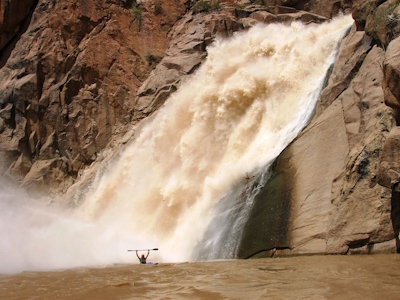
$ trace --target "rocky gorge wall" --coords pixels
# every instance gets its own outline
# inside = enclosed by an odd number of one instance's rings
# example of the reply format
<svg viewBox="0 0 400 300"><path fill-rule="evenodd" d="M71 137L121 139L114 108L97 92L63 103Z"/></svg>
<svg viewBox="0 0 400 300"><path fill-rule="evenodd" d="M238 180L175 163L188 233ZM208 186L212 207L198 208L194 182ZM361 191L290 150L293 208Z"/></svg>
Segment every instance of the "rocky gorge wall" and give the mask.
<svg viewBox="0 0 400 300"><path fill-rule="evenodd" d="M318 103L315 116L309 126L281 155L275 165L273 178L261 194L246 227L238 257L295 253L339 253L389 251L399 250L400 205L399 192L399 131L396 122L400 105L399 74L399 25L400 7L397 1L273 1L223 1L213 10L196 12L196 1L142 1L133 10L132 1L125 0L59 2L47 0L32 1L18 7L24 12L18 20L11 18L16 1L2 0L0 8L0 53L2 62L0 72L0 158L2 174L30 190L47 190L53 195L65 193L71 198L77 197L79 187L93 177L97 165L110 156L111 149L120 148L135 134L131 127L155 112L186 78L196 70L207 55L206 48L218 34L229 38L236 31L245 30L259 22L323 22L340 12L351 13L356 22L341 46L338 59ZM271 207L280 208L282 213L271 215L267 213Z"/></svg>

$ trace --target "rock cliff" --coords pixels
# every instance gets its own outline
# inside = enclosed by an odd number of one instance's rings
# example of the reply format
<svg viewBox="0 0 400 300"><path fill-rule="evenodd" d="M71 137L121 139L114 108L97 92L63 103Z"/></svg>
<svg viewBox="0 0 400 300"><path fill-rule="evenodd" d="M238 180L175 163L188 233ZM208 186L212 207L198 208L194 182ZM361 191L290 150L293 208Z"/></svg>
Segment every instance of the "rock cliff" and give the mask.
<svg viewBox="0 0 400 300"><path fill-rule="evenodd" d="M0 172L31 191L45 190L52 195L67 193L76 197L79 185L87 183L100 163L109 157L110 150L120 147L134 135L133 125L152 115L188 76L198 68L207 55L206 48L218 34L229 38L235 31L245 30L259 22L322 22L340 13L352 13L355 24L341 45L338 59L318 103L313 121L284 152L275 163L273 177L261 193L246 227L238 257L294 253L343 253L399 250L400 202L399 130L400 92L398 81L400 74L399 60L400 46L400 6L398 1L322 0L213 1L204 6L204 1L175 0L169 1L151 0L134 2L130 0L60 1L47 0L31 1L0 0ZM269 216L267 212L272 206L282 212Z"/></svg>

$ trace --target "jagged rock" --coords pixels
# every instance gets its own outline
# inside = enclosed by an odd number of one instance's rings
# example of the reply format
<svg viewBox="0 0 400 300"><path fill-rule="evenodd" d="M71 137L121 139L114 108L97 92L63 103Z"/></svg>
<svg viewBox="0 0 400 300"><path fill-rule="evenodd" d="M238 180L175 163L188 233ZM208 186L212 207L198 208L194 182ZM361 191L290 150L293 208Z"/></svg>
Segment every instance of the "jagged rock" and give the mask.
<svg viewBox="0 0 400 300"><path fill-rule="evenodd" d="M390 132L384 144L377 176L378 183L383 186L400 192L400 150L400 127L394 127Z"/></svg>
<svg viewBox="0 0 400 300"><path fill-rule="evenodd" d="M400 34L400 15L400 5L394 1L387 1L377 7L373 12L370 12L367 18L365 28L365 32L379 42L385 47L389 44L391 40L399 36Z"/></svg>
<svg viewBox="0 0 400 300"><path fill-rule="evenodd" d="M298 10L295 8L286 6L278 5L273 5L275 6L269 7L269 11L274 14L276 15L283 14L287 14L296 13Z"/></svg>
<svg viewBox="0 0 400 300"><path fill-rule="evenodd" d="M335 63L333 70L328 82L328 86L323 90L320 97L316 115L317 116L333 102L348 86L351 81L357 73L364 59L367 52L371 49L373 40L370 37L366 36L364 32L357 32L354 24L348 36L343 41L340 47L340 51L343 55L340 55Z"/></svg>
<svg viewBox="0 0 400 300"><path fill-rule="evenodd" d="M51 159L49 160L42 160L34 163L32 167L30 169L28 173L24 178L22 185L23 186L29 185L33 183L43 183L44 181L44 176L48 175L49 174L50 168L54 168L54 164L56 163L56 159Z"/></svg>
<svg viewBox="0 0 400 300"><path fill-rule="evenodd" d="M29 137L29 141L30 151L31 153L35 153L37 148L37 142L38 144L37 136L35 131L33 131Z"/></svg>
<svg viewBox="0 0 400 300"><path fill-rule="evenodd" d="M288 13L292 13L294 9L301 10L309 12L322 16L326 18L331 18L337 15L341 12L346 13L351 13L352 5L354 1L342 0L321 0L317 1L309 0L263 0L262 2L268 7L269 11L275 14Z"/></svg>
<svg viewBox="0 0 400 300"><path fill-rule="evenodd" d="M377 4L377 0L354 0L352 6L352 16L355 21L356 26L358 31L364 31L365 27L366 21L369 15L373 13L376 8Z"/></svg>
<svg viewBox="0 0 400 300"><path fill-rule="evenodd" d="M55 132L53 132L53 133L49 135L46 141L40 148L40 154L39 152L40 159L50 159L55 156L53 152L56 147L54 146L55 138Z"/></svg>
<svg viewBox="0 0 400 300"><path fill-rule="evenodd" d="M396 110L396 113L400 108L400 59L399 61L400 53L400 36L391 42L388 47L385 55L385 59L383 63L384 78L383 85L383 89L385 93L385 103Z"/></svg>
<svg viewBox="0 0 400 300"><path fill-rule="evenodd" d="M249 17L262 23L268 24L272 23L277 22L277 17L276 15L266 11L256 11L249 15Z"/></svg>
<svg viewBox="0 0 400 300"><path fill-rule="evenodd" d="M249 14L249 17L266 24L275 23L290 23L294 21L298 21L302 22L306 24L311 23L319 23L327 21L328 19L319 15L314 14L303 11L297 11L293 9L289 12L276 14L261 10L253 12L254 13Z"/></svg>
<svg viewBox="0 0 400 300"><path fill-rule="evenodd" d="M32 164L30 160L27 155L21 154L15 162L11 167L9 171L11 173L17 174L20 175L24 175L28 173L32 166Z"/></svg>

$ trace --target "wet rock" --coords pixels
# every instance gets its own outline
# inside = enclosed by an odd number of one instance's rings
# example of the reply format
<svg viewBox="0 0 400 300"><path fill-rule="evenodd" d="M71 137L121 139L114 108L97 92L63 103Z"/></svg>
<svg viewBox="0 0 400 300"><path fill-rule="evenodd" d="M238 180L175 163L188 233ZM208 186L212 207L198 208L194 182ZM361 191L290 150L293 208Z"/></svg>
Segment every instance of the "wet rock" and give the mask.
<svg viewBox="0 0 400 300"><path fill-rule="evenodd" d="M366 56L366 53L371 49L373 40L362 32L357 32L355 26L353 26L349 34L342 42L340 48L340 55L335 63L331 76L329 77L328 86L322 91L317 110L316 116L318 116L321 110L323 110L329 106L349 85L350 81L355 77Z"/></svg>

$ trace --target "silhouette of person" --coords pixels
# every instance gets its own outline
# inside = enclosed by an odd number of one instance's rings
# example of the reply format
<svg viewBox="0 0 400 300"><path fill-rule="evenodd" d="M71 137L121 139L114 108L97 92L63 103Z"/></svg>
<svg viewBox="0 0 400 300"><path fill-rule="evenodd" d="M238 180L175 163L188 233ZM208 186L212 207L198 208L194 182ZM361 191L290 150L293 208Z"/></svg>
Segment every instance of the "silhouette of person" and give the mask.
<svg viewBox="0 0 400 300"><path fill-rule="evenodd" d="M140 262L140 264L146 264L146 260L149 255L150 251L149 249L148 252L146 256L143 254L142 253L141 258L138 254L138 251L136 251L136 254Z"/></svg>

